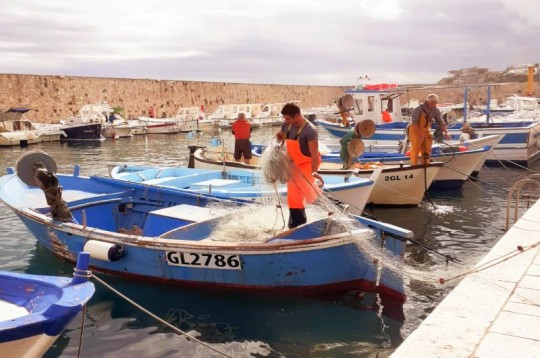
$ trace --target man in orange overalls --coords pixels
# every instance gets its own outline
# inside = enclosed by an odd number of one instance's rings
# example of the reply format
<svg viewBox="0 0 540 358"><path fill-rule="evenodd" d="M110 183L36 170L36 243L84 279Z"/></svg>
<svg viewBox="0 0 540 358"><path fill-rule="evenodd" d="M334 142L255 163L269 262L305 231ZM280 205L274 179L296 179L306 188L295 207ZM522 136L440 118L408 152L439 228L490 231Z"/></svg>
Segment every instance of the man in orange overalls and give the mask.
<svg viewBox="0 0 540 358"><path fill-rule="evenodd" d="M317 179L324 185L322 178L317 172L321 163L321 160L318 148L318 134L314 126L302 116L301 111L299 106L293 103L287 103L283 108L281 112L285 121L276 137L280 141L286 140L287 154L292 164L291 178L287 183L287 198L290 213L288 227L293 228L303 224L307 222L304 201L313 202L319 195L320 191L313 181Z"/></svg>
<svg viewBox="0 0 540 358"><path fill-rule="evenodd" d="M447 128L445 123L441 117L441 113L437 106L438 100L438 96L434 94L430 94L424 102L413 110L411 117L411 121L408 135L411 144L410 157L412 165L417 165L419 155L422 159L422 164L429 164L430 160L432 144L431 124L435 120L447 139L449 139Z"/></svg>

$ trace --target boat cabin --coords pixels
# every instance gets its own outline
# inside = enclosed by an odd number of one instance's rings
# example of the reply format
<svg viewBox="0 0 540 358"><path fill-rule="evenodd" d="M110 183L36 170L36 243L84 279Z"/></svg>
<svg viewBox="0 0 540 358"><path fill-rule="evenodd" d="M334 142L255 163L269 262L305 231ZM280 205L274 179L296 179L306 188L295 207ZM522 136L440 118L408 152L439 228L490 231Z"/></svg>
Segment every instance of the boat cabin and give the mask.
<svg viewBox="0 0 540 358"><path fill-rule="evenodd" d="M95 122L102 123L106 123L110 115L115 111L111 107L107 102L104 102L96 104L87 104L82 107L79 112L79 116L82 123L90 123Z"/></svg>
<svg viewBox="0 0 540 358"><path fill-rule="evenodd" d="M403 122L399 97L403 94L403 91L395 89L397 86L393 84L382 84L378 85L365 86L361 89L349 90L340 100L345 108L350 109L349 113L352 114L357 122L367 119L374 121L376 125L393 122Z"/></svg>
<svg viewBox="0 0 540 358"><path fill-rule="evenodd" d="M536 111L540 110L540 98L513 95L507 98L506 103L506 107L518 112Z"/></svg>
<svg viewBox="0 0 540 358"><path fill-rule="evenodd" d="M233 115L233 108L239 105L235 104L223 104L225 105L220 105L216 108L214 112L208 116L208 119L213 120L219 120L224 119L235 118L237 117L232 117Z"/></svg>
<svg viewBox="0 0 540 358"><path fill-rule="evenodd" d="M24 108L12 108L0 114L0 132L9 132L30 130L34 130L36 129L31 121L25 118L24 114L32 109Z"/></svg>
<svg viewBox="0 0 540 358"><path fill-rule="evenodd" d="M261 110L257 117L258 118L277 117L281 117L281 111L285 105L285 104L289 103L293 103L299 106L300 102L301 101L295 100L293 101L284 102L276 103L267 103L263 105Z"/></svg>
<svg viewBox="0 0 540 358"><path fill-rule="evenodd" d="M231 117L228 118L231 119L237 119L239 113L244 113L247 119L254 118L261 112L261 108L263 107L263 104L241 104L239 105L234 105L232 110Z"/></svg>
<svg viewBox="0 0 540 358"><path fill-rule="evenodd" d="M203 112L200 107L180 107L176 115L176 119L184 120L191 119L201 119L205 118L206 114L205 116L204 110Z"/></svg>

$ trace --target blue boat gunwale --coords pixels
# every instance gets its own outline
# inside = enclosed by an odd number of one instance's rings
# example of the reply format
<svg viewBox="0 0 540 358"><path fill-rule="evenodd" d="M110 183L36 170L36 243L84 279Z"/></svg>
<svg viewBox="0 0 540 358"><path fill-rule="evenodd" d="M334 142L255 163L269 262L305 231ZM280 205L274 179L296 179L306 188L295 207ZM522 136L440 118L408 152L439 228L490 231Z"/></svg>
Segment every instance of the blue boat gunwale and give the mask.
<svg viewBox="0 0 540 358"><path fill-rule="evenodd" d="M191 178L196 178L203 175L211 175L221 172L216 169L213 170L185 168L196 172L178 177L175 176L163 177L168 170L174 171L177 168L171 167L166 167L160 168L140 166L124 173L119 172L118 168L123 166L116 166L111 173L118 176L118 180L125 180L143 185L154 187L166 187L169 182L181 179L187 181ZM349 189L359 188L365 186L374 185L373 181L368 179L351 182L335 183L329 183L330 185L323 187L323 191L328 192L340 191L342 184L346 184ZM241 171L255 175L255 171L251 169L244 169L227 171L228 174L226 179L247 178ZM232 194L244 194L250 189L243 187L233 188L225 190L218 188L214 188L214 194L224 192ZM318 172L324 175L334 173L334 171L323 170ZM132 181L134 177L139 177L142 181ZM183 189L176 185L170 187L178 189ZM268 193L274 193L274 189L268 189ZM191 191L190 187L184 187L187 191ZM145 175L152 172L152 176ZM101 178L105 180L110 178ZM375 169L370 170L372 173Z"/></svg>
<svg viewBox="0 0 540 358"><path fill-rule="evenodd" d="M74 223L65 223L54 220L49 216L33 209L27 208L19 210L8 205L12 210L28 219L70 234L78 235L82 232L92 231L93 235L99 235L98 240L109 243L117 243L123 246L144 247L159 251L169 249L178 248L198 250L205 249L212 251L219 250L224 253L228 253L224 249L232 250L229 252L247 251L256 249L262 252L290 247L299 247L310 250L315 246L322 248L338 246L348 241L353 242L357 239L352 235L364 232L373 233L369 228L362 228L347 232L297 240L280 241L272 243L273 239L283 239L286 234L291 234L298 230L307 230L309 225L320 226L328 219L321 219L299 227L280 232L281 235L273 236L262 242L237 242L201 240L197 241L181 239L168 239L163 236L172 232L187 230L200 225L208 224L207 221L189 224L169 231L155 237L143 236L114 232L89 226L85 228L82 224ZM156 244L163 244L163 246L156 247Z"/></svg>
<svg viewBox="0 0 540 358"><path fill-rule="evenodd" d="M0 322L0 343L16 340L43 334L53 337L59 335L69 321L80 312L81 308L91 297L95 291L94 285L89 281L74 283L72 278L29 274L13 272L0 272L0 281L16 281L21 290L25 291L24 302L16 299L13 291L0 293L1 299L26 309L28 314Z"/></svg>

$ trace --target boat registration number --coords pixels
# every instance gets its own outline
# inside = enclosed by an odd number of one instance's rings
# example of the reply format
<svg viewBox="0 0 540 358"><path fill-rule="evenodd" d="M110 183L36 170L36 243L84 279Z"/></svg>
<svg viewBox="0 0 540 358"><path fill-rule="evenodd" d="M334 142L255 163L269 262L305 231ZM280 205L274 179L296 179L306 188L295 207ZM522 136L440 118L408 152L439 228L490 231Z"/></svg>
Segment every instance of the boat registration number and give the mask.
<svg viewBox="0 0 540 358"><path fill-rule="evenodd" d="M167 251L166 256L168 265L180 266L196 268L229 269L227 270L242 270L242 263L240 255L233 255L217 254L193 252L189 252Z"/></svg>
<svg viewBox="0 0 540 358"><path fill-rule="evenodd" d="M402 180L402 177L399 175L386 175L384 178L385 181L398 181ZM409 175L404 175L404 179L403 180L413 179L413 174L407 174Z"/></svg>

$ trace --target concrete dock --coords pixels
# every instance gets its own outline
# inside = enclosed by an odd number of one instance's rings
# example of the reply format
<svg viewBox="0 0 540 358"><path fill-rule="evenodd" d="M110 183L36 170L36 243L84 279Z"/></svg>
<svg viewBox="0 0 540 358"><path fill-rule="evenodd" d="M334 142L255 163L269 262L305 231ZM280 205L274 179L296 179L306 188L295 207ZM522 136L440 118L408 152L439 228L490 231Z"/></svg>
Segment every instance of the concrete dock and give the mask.
<svg viewBox="0 0 540 358"><path fill-rule="evenodd" d="M538 201L509 230L475 268L474 272L467 275L391 356L393 358L430 357L540 357L540 201Z"/></svg>

